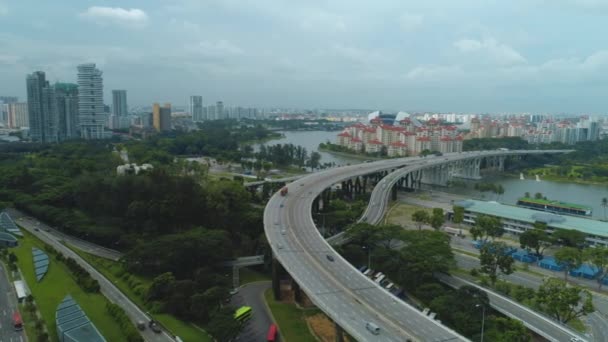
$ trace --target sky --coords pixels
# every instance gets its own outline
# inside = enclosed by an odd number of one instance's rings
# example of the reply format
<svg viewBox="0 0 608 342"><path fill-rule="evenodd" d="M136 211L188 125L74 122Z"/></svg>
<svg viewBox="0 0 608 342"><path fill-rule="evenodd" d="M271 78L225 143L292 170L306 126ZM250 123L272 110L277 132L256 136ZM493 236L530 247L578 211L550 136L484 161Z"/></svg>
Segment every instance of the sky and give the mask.
<svg viewBox="0 0 608 342"><path fill-rule="evenodd" d="M77 64L94 61L103 72L106 102L110 103L111 89L127 89L129 106L164 102L185 105L190 95L202 95L206 106L221 100L227 105L305 108L356 108L394 110L491 113L522 112L605 114L608 102L608 0L378 0L372 1L350 0L132 0L110 1L67 0L57 1L25 0L0 0L0 95L15 95L25 99L25 75L37 70L45 71L50 81L75 82Z"/></svg>

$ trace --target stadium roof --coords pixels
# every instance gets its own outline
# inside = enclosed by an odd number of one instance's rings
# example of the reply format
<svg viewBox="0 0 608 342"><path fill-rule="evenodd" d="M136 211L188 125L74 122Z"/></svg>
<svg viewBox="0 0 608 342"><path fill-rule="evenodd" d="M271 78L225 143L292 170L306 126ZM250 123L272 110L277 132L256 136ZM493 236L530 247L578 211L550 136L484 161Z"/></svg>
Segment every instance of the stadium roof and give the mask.
<svg viewBox="0 0 608 342"><path fill-rule="evenodd" d="M56 312L57 331L60 342L106 342L105 338L100 333L79 306L70 295L67 295L58 306Z"/></svg>
<svg viewBox="0 0 608 342"><path fill-rule="evenodd" d="M50 263L48 255L39 249L37 248L32 248L33 259L36 278L38 283L42 279L47 272Z"/></svg>
<svg viewBox="0 0 608 342"><path fill-rule="evenodd" d="M565 215L560 215L548 213L542 213L538 211L514 206L501 204L497 202L491 201L466 200L455 203L458 205L464 207L467 211L531 223L540 221L546 223L550 227L562 229L570 229L577 230L589 235L593 235L601 237L608 238L608 222L601 221Z"/></svg>

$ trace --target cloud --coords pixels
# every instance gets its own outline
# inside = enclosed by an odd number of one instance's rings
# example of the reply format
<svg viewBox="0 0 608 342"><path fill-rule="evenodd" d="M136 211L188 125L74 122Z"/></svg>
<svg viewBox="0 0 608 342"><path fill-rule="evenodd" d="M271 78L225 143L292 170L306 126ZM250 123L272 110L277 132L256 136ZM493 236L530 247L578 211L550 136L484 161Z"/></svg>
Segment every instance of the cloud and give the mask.
<svg viewBox="0 0 608 342"><path fill-rule="evenodd" d="M409 32L418 29L422 24L424 20L424 17L419 14L405 13L400 16L399 21L399 25L403 31Z"/></svg>
<svg viewBox="0 0 608 342"><path fill-rule="evenodd" d="M231 57L241 55L245 52L241 48L226 40L219 40L217 41L202 41L198 43L198 45L194 46L191 50L197 53L197 54L212 58L218 58Z"/></svg>
<svg viewBox="0 0 608 342"><path fill-rule="evenodd" d="M464 74L463 70L459 66L449 65L451 66L435 65L424 65L415 67L406 73L405 78L409 80L418 81L450 81L457 77L463 76Z"/></svg>
<svg viewBox="0 0 608 342"><path fill-rule="evenodd" d="M526 60L522 55L510 46L500 43L493 38L484 38L483 40L467 39L457 40L453 45L462 53L479 57L480 59L489 61L503 66L507 66L521 64L525 64Z"/></svg>
<svg viewBox="0 0 608 342"><path fill-rule="evenodd" d="M87 9L87 11L80 14L81 17L93 21L98 24L104 25L111 24L116 24L130 27L139 28L146 26L148 21L148 16L142 9L127 9L116 7L110 7L92 6Z"/></svg>
<svg viewBox="0 0 608 342"><path fill-rule="evenodd" d="M11 55L4 55L0 54L0 64L9 65L13 65L17 64L20 60L21 58L17 56Z"/></svg>

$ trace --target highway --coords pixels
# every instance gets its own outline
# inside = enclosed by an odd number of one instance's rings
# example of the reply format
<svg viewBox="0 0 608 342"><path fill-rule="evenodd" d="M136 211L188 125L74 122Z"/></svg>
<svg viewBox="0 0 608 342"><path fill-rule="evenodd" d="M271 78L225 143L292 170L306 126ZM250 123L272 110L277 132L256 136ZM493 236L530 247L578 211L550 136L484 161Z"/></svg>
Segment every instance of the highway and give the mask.
<svg viewBox="0 0 608 342"><path fill-rule="evenodd" d="M340 326L357 340L392 341L404 341L408 339L424 341L467 341L467 339L426 316L416 309L397 299L379 286L363 275L333 250L320 234L312 221L311 210L313 201L322 191L336 183L357 176L407 166L392 174L394 178L387 177L374 189L370 203L363 216L368 222L375 223L379 221L384 213L392 185L405 173L435 165L463 159L491 156L552 153L564 153L564 150L548 151L537 151L495 151L464 153L455 153L433 158L423 158L419 157L392 159L337 168L309 175L290 184L288 195L284 197L277 193L269 200L264 213L265 232L274 255L316 305ZM379 336L372 335L365 327L366 322L372 322L381 327Z"/></svg>
<svg viewBox="0 0 608 342"><path fill-rule="evenodd" d="M13 314L18 308L16 296L14 292L12 283L10 282L6 272L10 271L5 268L3 263L0 263L0 342L21 342L25 340L24 335L25 335L24 331L15 331L13 327Z"/></svg>
<svg viewBox="0 0 608 342"><path fill-rule="evenodd" d="M92 277L98 281L101 289L101 293L111 302L116 304L123 308L127 314L135 324L139 321L147 322L151 319L111 282L100 273L77 254L67 247L61 242L63 238L39 228L37 224L29 220L18 220L20 226L60 252L65 256L73 259L87 271ZM160 342L175 341L170 335L163 331L162 333L154 333L150 328L140 332L142 336L146 341L153 342Z"/></svg>

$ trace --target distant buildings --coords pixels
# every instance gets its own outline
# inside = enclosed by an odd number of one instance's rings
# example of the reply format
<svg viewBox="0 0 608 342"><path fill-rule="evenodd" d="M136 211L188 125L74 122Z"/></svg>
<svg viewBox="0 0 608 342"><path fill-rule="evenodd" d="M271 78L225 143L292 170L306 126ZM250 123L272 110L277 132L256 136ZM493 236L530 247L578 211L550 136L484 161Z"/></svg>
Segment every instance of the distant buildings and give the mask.
<svg viewBox="0 0 608 342"><path fill-rule="evenodd" d="M112 90L112 114L119 117L123 117L128 115L127 94L126 90Z"/></svg>
<svg viewBox="0 0 608 342"><path fill-rule="evenodd" d="M189 107L190 112L192 119L192 121L197 122L201 122L207 119L203 114L203 103L202 96L190 96Z"/></svg>
<svg viewBox="0 0 608 342"><path fill-rule="evenodd" d="M223 102L222 101L218 101L216 104L215 117L216 120L220 120L225 119L225 115Z"/></svg>
<svg viewBox="0 0 608 342"><path fill-rule="evenodd" d="M53 90L46 79L45 73L40 70L26 76L28 112L30 127L30 136L33 142L53 142L57 141L55 132L57 123L55 114L53 109L55 105Z"/></svg>
<svg viewBox="0 0 608 342"><path fill-rule="evenodd" d="M153 126L157 132L165 132L171 130L171 104L167 103L161 107L157 102L153 106L153 114L152 112L153 120Z"/></svg>
<svg viewBox="0 0 608 342"><path fill-rule="evenodd" d="M74 139L80 137L78 122L78 85L70 83L56 83L54 87L56 119L57 126L57 141L62 141L68 139Z"/></svg>
<svg viewBox="0 0 608 342"><path fill-rule="evenodd" d="M455 126L439 125L439 121L434 119L429 120L426 125L422 125L418 122L407 117L392 124L388 123L389 118L373 115L369 125L359 123L347 127L338 137L337 143L356 152L376 153L385 152L389 156L414 156L419 154L423 151L435 151L443 153L462 152L462 136L458 134Z"/></svg>
<svg viewBox="0 0 608 342"><path fill-rule="evenodd" d="M78 73L77 77L79 90L78 97L78 105L80 132L82 138L87 139L100 139L105 138L104 127L107 121L107 117L104 111L103 94L103 83L102 72L98 69L94 63L81 64L77 67Z"/></svg>
<svg viewBox="0 0 608 342"><path fill-rule="evenodd" d="M18 128L29 127L28 107L27 103L21 102L14 102L16 103L11 103L7 105L7 124L8 128Z"/></svg>

